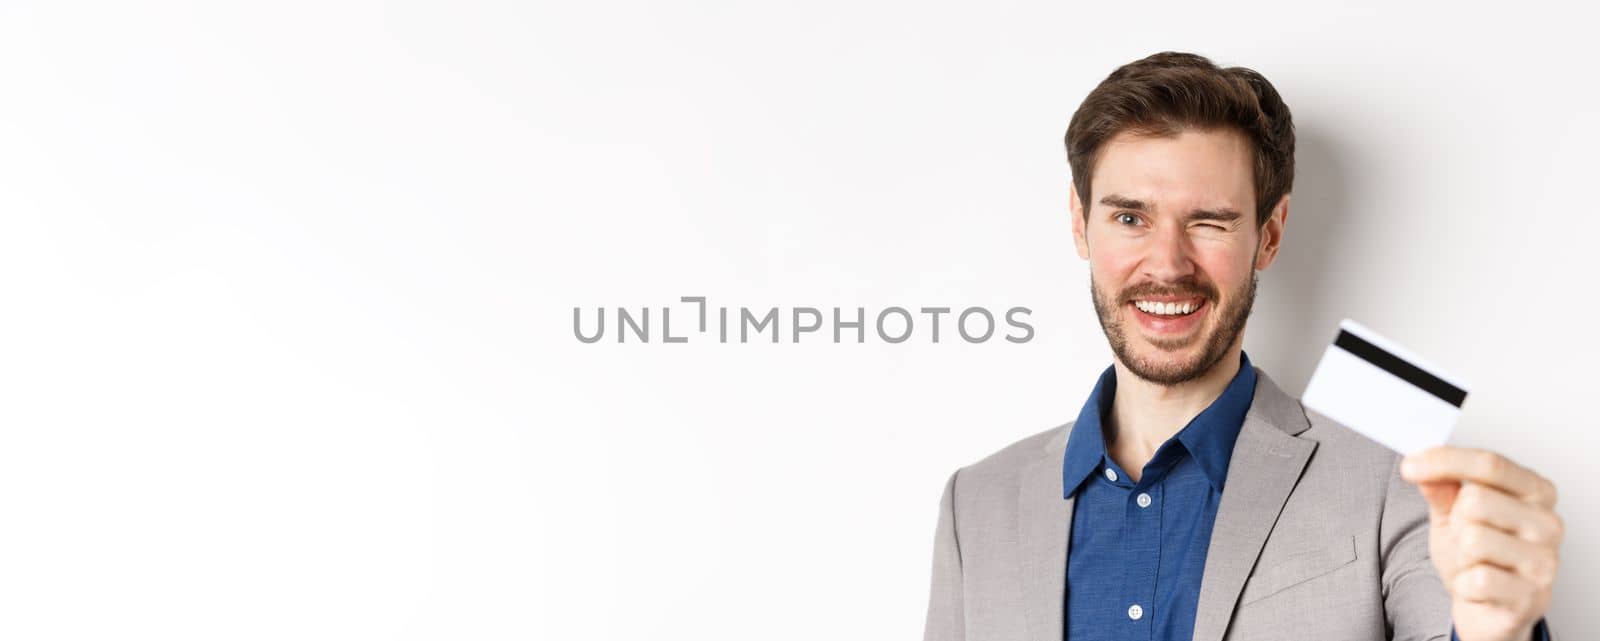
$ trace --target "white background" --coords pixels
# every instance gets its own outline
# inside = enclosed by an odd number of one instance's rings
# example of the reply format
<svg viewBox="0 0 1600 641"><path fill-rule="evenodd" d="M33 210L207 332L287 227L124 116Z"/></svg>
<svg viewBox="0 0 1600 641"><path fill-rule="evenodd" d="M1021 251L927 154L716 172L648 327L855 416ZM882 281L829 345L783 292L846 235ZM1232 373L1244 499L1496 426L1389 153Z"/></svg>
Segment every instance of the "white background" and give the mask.
<svg viewBox="0 0 1600 641"><path fill-rule="evenodd" d="M1309 8L1286 4L818 2L5 3L0 9L0 636L9 639L910 639L920 637L940 484L955 467L1074 417L1110 354L1089 302L1086 265L1071 250L1062 132L1080 99L1117 65L1169 48L1263 71L1291 105L1299 132L1299 167L1283 256L1263 277L1246 347L1254 362L1297 395L1341 317L1356 318L1472 384L1455 442L1498 449L1557 481L1569 529L1552 621L1570 639L1600 633L1596 547L1594 376L1597 104L1591 20L1542 2L1517 2L1488 13L1390 2ZM1037 334L1031 343L867 343L581 344L572 336L572 307L659 307L696 294L730 307L1030 306Z"/></svg>

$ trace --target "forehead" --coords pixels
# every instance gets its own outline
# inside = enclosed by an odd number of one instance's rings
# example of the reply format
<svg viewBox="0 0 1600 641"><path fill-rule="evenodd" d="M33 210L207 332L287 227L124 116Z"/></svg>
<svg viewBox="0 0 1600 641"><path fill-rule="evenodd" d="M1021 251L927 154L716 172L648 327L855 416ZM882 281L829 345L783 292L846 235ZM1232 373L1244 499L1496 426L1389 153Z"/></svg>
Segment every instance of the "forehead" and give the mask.
<svg viewBox="0 0 1600 641"><path fill-rule="evenodd" d="M1216 130L1186 130L1173 137L1155 137L1119 132L1101 147L1092 178L1091 195L1094 200L1109 194L1155 202L1158 208L1165 202L1179 206L1228 207L1250 212L1254 206L1252 149L1242 133L1232 130Z"/></svg>

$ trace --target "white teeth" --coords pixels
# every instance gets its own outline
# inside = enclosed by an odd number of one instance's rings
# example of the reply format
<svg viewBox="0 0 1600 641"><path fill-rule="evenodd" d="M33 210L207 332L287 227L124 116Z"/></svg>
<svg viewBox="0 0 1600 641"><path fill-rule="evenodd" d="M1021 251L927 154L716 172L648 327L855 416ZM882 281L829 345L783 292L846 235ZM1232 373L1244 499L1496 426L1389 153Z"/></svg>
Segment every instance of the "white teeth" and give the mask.
<svg viewBox="0 0 1600 641"><path fill-rule="evenodd" d="M1187 302L1180 303L1172 302L1165 303L1142 301L1134 301L1137 308L1148 313L1160 315L1184 315L1192 313L1199 303Z"/></svg>

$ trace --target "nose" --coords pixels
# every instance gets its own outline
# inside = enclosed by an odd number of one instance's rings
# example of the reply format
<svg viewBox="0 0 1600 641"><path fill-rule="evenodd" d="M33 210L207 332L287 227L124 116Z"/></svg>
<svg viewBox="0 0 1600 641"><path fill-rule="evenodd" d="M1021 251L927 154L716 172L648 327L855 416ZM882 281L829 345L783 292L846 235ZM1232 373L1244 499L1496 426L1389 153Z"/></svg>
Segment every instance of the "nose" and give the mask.
<svg viewBox="0 0 1600 641"><path fill-rule="evenodd" d="M1145 278L1160 283L1174 283L1190 279L1196 274L1196 265L1193 259L1193 248L1191 240L1180 226L1167 226L1153 235L1147 252L1141 265L1141 269Z"/></svg>

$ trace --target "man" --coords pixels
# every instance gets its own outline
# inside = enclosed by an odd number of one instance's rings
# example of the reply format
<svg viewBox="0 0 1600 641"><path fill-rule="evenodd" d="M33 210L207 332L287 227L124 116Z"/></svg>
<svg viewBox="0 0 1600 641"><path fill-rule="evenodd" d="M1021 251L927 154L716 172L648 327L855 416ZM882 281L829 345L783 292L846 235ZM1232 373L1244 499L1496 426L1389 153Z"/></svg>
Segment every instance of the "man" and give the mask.
<svg viewBox="0 0 1600 641"><path fill-rule="evenodd" d="M1259 271L1273 264L1284 235L1293 176L1294 135L1290 113L1268 80L1248 68L1219 68L1201 56L1166 51L1118 68L1090 94L1071 119L1066 140L1073 178L1071 208L1075 246L1091 268L1091 296L1114 357L1073 422L1024 439L950 475L940 499L925 640L1163 639L1460 639L1464 641L1515 641L1550 638L1544 623L1563 525L1553 511L1555 489L1547 479L1489 452L1443 446L1406 458L1303 406L1251 363L1241 345Z"/></svg>

